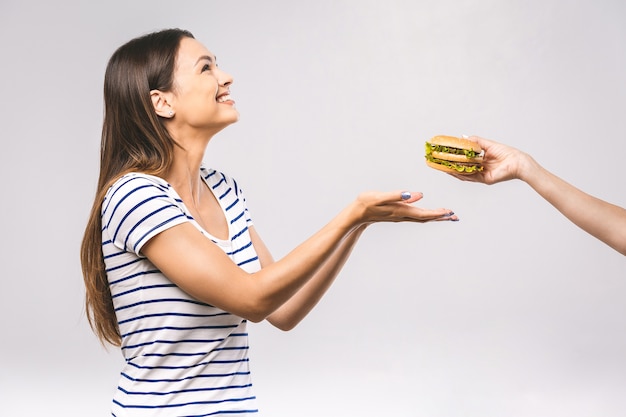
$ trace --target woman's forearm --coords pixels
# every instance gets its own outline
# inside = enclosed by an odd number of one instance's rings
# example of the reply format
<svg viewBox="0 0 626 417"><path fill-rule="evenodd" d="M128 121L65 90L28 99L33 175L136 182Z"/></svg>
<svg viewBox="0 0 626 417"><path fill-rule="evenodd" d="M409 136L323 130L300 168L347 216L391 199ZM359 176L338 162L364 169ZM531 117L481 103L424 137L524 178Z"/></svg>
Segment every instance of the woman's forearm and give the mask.
<svg viewBox="0 0 626 417"><path fill-rule="evenodd" d="M520 175L520 179L526 182L540 195L551 204L571 221L582 229L626 256L626 209L607 202L592 196L575 187L541 166L532 157L528 156L525 162L525 166Z"/></svg>
<svg viewBox="0 0 626 417"><path fill-rule="evenodd" d="M296 326L317 304L330 287L345 264L358 240L366 226L362 225L347 235L310 280L288 301L268 317L268 321L278 328L285 331L290 330Z"/></svg>

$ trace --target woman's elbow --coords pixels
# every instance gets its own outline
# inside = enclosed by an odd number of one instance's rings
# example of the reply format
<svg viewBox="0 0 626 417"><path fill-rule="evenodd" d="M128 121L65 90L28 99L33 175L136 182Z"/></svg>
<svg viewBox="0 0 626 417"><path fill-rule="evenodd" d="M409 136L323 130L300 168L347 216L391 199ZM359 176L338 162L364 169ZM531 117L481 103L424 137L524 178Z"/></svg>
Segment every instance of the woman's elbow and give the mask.
<svg viewBox="0 0 626 417"><path fill-rule="evenodd" d="M293 330L299 323L300 320L285 314L281 314L281 312L277 312L267 317L267 320L271 325L280 330L286 332Z"/></svg>
<svg viewBox="0 0 626 417"><path fill-rule="evenodd" d="M246 314L244 318L250 322L259 323L266 320L273 326L282 331L286 332L292 330L296 327L298 323L290 320L285 320L273 317L271 315L260 313L250 313Z"/></svg>
<svg viewBox="0 0 626 417"><path fill-rule="evenodd" d="M259 323L267 319L277 308L271 303L263 300L250 301L248 305L244 307L240 315L244 318L251 322L255 323Z"/></svg>

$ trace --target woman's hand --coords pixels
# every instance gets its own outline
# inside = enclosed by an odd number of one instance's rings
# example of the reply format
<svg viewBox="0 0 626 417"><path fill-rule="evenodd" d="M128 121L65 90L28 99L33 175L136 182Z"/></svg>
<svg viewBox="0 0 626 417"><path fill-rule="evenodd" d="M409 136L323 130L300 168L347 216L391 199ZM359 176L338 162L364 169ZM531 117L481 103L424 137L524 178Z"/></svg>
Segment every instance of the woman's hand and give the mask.
<svg viewBox="0 0 626 417"><path fill-rule="evenodd" d="M433 221L459 221L458 217L454 214L452 210L444 208L432 209L426 209L418 207L412 204L422 199L424 195L420 192L408 192L406 191L380 192L371 191L362 193L358 196L354 204L358 213L357 215L361 223L368 224L376 222L416 222L423 223Z"/></svg>
<svg viewBox="0 0 626 417"><path fill-rule="evenodd" d="M466 138L478 143L484 152L483 169L484 170L471 175L464 175L453 173L449 174L464 181L479 182L489 185L514 179L520 179L527 168L533 161L528 155L521 151L512 147L476 136Z"/></svg>

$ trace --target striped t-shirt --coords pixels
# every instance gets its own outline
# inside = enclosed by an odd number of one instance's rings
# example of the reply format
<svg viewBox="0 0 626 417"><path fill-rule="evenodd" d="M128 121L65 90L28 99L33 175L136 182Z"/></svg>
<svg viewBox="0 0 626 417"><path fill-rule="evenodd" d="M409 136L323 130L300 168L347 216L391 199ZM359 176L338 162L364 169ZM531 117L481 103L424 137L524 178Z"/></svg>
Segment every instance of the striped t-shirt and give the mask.
<svg viewBox="0 0 626 417"><path fill-rule="evenodd" d="M239 317L192 298L167 278L140 252L143 245L152 237L164 230L189 221L224 251L235 263L248 272L259 271L260 265L247 228L252 224L241 189L233 179L219 172L202 167L200 174L220 203L229 225L229 239L216 239L200 227L192 217L175 190L164 179L139 173L123 175L109 190L102 205L102 245L110 288L122 339L121 350L126 360L112 404L112 416L170 416L249 415L257 412L256 398L253 392L249 367L247 321Z"/></svg>

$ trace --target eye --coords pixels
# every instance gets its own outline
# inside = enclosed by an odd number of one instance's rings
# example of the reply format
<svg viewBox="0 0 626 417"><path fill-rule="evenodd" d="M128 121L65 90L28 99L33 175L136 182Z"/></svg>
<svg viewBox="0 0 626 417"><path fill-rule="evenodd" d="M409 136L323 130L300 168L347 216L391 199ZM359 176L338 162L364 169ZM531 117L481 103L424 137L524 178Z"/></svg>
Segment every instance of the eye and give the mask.
<svg viewBox="0 0 626 417"><path fill-rule="evenodd" d="M211 69L211 68L210 64L205 64L202 68L201 72L210 71Z"/></svg>

